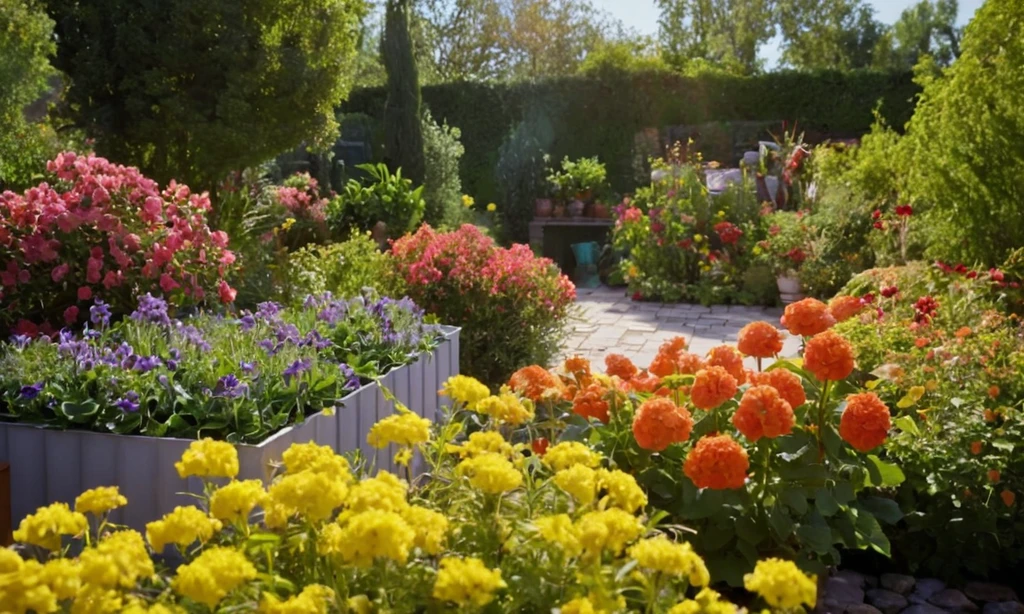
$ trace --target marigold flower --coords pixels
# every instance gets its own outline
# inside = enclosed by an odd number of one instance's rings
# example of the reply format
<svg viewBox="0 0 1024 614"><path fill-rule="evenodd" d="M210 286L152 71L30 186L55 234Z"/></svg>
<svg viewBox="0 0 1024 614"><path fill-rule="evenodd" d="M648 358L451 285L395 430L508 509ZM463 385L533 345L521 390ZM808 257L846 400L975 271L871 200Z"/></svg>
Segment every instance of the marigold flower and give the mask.
<svg viewBox="0 0 1024 614"><path fill-rule="evenodd" d="M693 427L693 418L685 408L677 407L671 399L657 397L644 401L637 410L632 425L633 434L639 446L644 449L659 452L665 449L670 445L688 440Z"/></svg>
<svg viewBox="0 0 1024 614"><path fill-rule="evenodd" d="M463 375L455 375L446 380L440 393L442 395L449 396L453 401L464 404L471 411L477 410L477 403L491 395L488 387L474 378Z"/></svg>
<svg viewBox="0 0 1024 614"><path fill-rule="evenodd" d="M835 320L829 311L827 305L817 299L807 298L786 306L781 321L782 325L792 334L800 336L811 336L816 335L829 329L835 324Z"/></svg>
<svg viewBox="0 0 1024 614"><path fill-rule="evenodd" d="M375 511L388 512L399 512L409 507L406 498L408 485L392 473L385 471L380 471L376 477L362 480L351 488L345 502L346 509L353 512Z"/></svg>
<svg viewBox="0 0 1024 614"><path fill-rule="evenodd" d="M560 614L597 614L598 611L595 608L593 603L586 597L579 597L562 604L559 608Z"/></svg>
<svg viewBox="0 0 1024 614"><path fill-rule="evenodd" d="M180 462L175 463L175 467L180 477L184 478L194 476L206 478L211 477L220 477L233 478L238 474L239 468L237 452L232 444L225 442L206 438L201 440L192 442L189 447L183 454Z"/></svg>
<svg viewBox="0 0 1024 614"><path fill-rule="evenodd" d="M971 453L974 455L980 455L983 449L983 445L981 441L972 441L970 447Z"/></svg>
<svg viewBox="0 0 1024 614"><path fill-rule="evenodd" d="M704 562L693 550L689 543L674 543L662 534L656 537L641 540L628 549L628 555L638 563L640 567L650 571L687 578L691 586L701 587L706 586L710 583L710 575Z"/></svg>
<svg viewBox="0 0 1024 614"><path fill-rule="evenodd" d="M38 508L36 512L25 517L20 523L18 529L13 532L13 537L16 542L38 546L54 551L60 549L62 535L76 536L85 532L88 527L88 520L83 514L71 510L68 504L58 502L45 507Z"/></svg>
<svg viewBox="0 0 1024 614"><path fill-rule="evenodd" d="M998 417L997 413L989 409L984 409L983 414L984 420L991 423L996 421Z"/></svg>
<svg viewBox="0 0 1024 614"><path fill-rule="evenodd" d="M578 355L566 359L564 365L565 371L571 374L584 374L589 375L591 372L591 368L590 361Z"/></svg>
<svg viewBox="0 0 1024 614"><path fill-rule="evenodd" d="M368 433L367 442L375 448L383 448L391 444L407 447L411 447L427 442L430 437L430 431L431 421L407 410L384 418L373 425Z"/></svg>
<svg viewBox="0 0 1024 614"><path fill-rule="evenodd" d="M746 325L738 332L737 350L745 355L760 358L769 358L777 355L783 350L783 334L774 326L768 322L762 321L756 321Z"/></svg>
<svg viewBox="0 0 1024 614"><path fill-rule="evenodd" d="M204 543L208 541L221 529L222 525L220 521L210 517L201 510L194 506L177 506L173 511L167 514L160 520L147 523L146 528L146 537L155 553L161 553L167 544L174 544L182 548L190 545L197 541Z"/></svg>
<svg viewBox="0 0 1024 614"><path fill-rule="evenodd" d="M134 588L139 578L148 578L156 572L142 537L137 531L123 530L108 534L94 547L85 549L79 557L79 575L83 584L101 589L116 588Z"/></svg>
<svg viewBox="0 0 1024 614"><path fill-rule="evenodd" d="M987 473L987 477L990 482L996 483L1001 480L1001 472L997 469L990 469Z"/></svg>
<svg viewBox="0 0 1024 614"><path fill-rule="evenodd" d="M456 475L467 477L471 485L481 491L490 494L501 494L518 488L522 483L523 477L521 472L505 457L495 454L485 454L463 460L456 467Z"/></svg>
<svg viewBox="0 0 1024 614"><path fill-rule="evenodd" d="M3 578L3 583L0 587L0 601L8 612L24 613L29 612L58 612L58 597L50 588L42 583L40 577L43 567L38 561L32 560L24 561L15 551L5 548L0 550L0 578Z"/></svg>
<svg viewBox="0 0 1024 614"><path fill-rule="evenodd" d="M821 381L839 381L844 379L852 373L855 365L853 347L845 338L833 331L825 331L808 340L805 346L804 357L804 368Z"/></svg>
<svg viewBox="0 0 1024 614"><path fill-rule="evenodd" d="M999 397L1001 391L1000 390L999 386L993 385L988 388L988 396L993 400Z"/></svg>
<svg viewBox="0 0 1024 614"><path fill-rule="evenodd" d="M597 468L602 460L601 454L593 450L583 443L568 441L549 447L544 455L543 463L557 472L578 464L591 468Z"/></svg>
<svg viewBox="0 0 1024 614"><path fill-rule="evenodd" d="M561 548L570 557L576 556L582 551L577 530L568 514L559 514L550 516L541 517L534 520L534 525L542 539Z"/></svg>
<svg viewBox="0 0 1024 614"><path fill-rule="evenodd" d="M256 569L243 553L233 549L224 547L214 547L205 550L193 561L178 568L177 573L171 584L175 592L190 599L213 609L231 592L247 581L254 579L258 573Z"/></svg>
<svg viewBox="0 0 1024 614"><path fill-rule="evenodd" d="M774 438L791 433L795 419L791 405L781 397L775 388L768 386L753 386L746 391L741 399L739 406L732 419L734 425L750 442L756 442L762 437Z"/></svg>
<svg viewBox="0 0 1024 614"><path fill-rule="evenodd" d="M784 610L792 610L804 605L812 608L817 602L817 584L815 576L809 577L797 568L794 562L773 558L758 561L753 572L744 576L744 586L747 590L758 593L770 606Z"/></svg>
<svg viewBox="0 0 1024 614"><path fill-rule="evenodd" d="M408 560L409 552L416 539L416 533L400 515L394 512L367 511L340 517L337 523L331 523L324 527L319 539L319 543L323 553L337 556L347 563L363 568L372 566L375 559L387 559L403 564Z"/></svg>
<svg viewBox="0 0 1024 614"><path fill-rule="evenodd" d="M1014 492L1005 488L1001 493L1000 496L1005 506L1010 507L1014 505L1016 497Z"/></svg>
<svg viewBox="0 0 1024 614"><path fill-rule="evenodd" d="M511 458L514 452L513 448L497 431L478 431L470 434L466 443L461 445L448 445L447 452L456 453L462 458L472 457L490 453L499 454Z"/></svg>
<svg viewBox="0 0 1024 614"><path fill-rule="evenodd" d="M609 420L609 403L604 397L608 391L600 384L595 383L588 386L576 396L573 402L573 412L583 417L590 419L595 419L607 424Z"/></svg>
<svg viewBox="0 0 1024 614"><path fill-rule="evenodd" d="M533 402L528 399L524 400L513 394L507 386L503 386L499 395L490 396L478 402L476 406L476 412L489 416L497 422L517 426L533 419L535 412Z"/></svg>
<svg viewBox="0 0 1024 614"><path fill-rule="evenodd" d="M597 471L586 466L577 464L556 473L553 481L559 488L568 493L582 506L590 505L596 497L598 486L598 475Z"/></svg>
<svg viewBox="0 0 1024 614"><path fill-rule="evenodd" d="M413 545L427 555L434 556L440 554L444 547L449 524L447 517L439 512L418 506L410 506L400 514L410 527L414 530L415 534Z"/></svg>
<svg viewBox="0 0 1024 614"><path fill-rule="evenodd" d="M836 322L843 322L855 316L863 310L865 306L865 302L860 298L851 296L838 296L831 300L828 306L830 313Z"/></svg>
<svg viewBox="0 0 1024 614"><path fill-rule="evenodd" d="M676 362L676 369L678 374L689 375L693 375L706 366L704 359L698 355L688 352L681 352Z"/></svg>
<svg viewBox="0 0 1024 614"><path fill-rule="evenodd" d="M510 378L509 385L512 390L535 402L542 400L546 396L561 395L562 382L553 374L538 365L531 365L518 370Z"/></svg>
<svg viewBox="0 0 1024 614"><path fill-rule="evenodd" d="M687 346L685 338L678 336L665 342L660 346L657 354L648 369L649 372L662 378L677 373L677 361Z"/></svg>
<svg viewBox="0 0 1024 614"><path fill-rule="evenodd" d="M246 521L254 508L259 505L263 505L267 501L268 496L260 480L233 481L215 491L210 500L210 513L214 518L226 522L239 522Z"/></svg>
<svg viewBox="0 0 1024 614"><path fill-rule="evenodd" d="M670 609L668 614L736 614L738 610L735 605L727 601L721 600L721 595L712 589L705 587L698 593L694 599L688 599L674 606Z"/></svg>
<svg viewBox="0 0 1024 614"><path fill-rule="evenodd" d="M432 593L433 597L442 601L455 603L460 606L472 605L480 608L490 603L495 597L495 592L508 586L501 578L501 569L488 569L481 560L476 558L467 558L463 559L447 557L440 561L439 569Z"/></svg>
<svg viewBox="0 0 1024 614"><path fill-rule="evenodd" d="M861 452L867 452L882 444L885 440L891 424L891 418L889 409L875 393L868 392L847 396L847 404L840 421L839 433L842 439Z"/></svg>
<svg viewBox="0 0 1024 614"><path fill-rule="evenodd" d="M318 584L311 584L304 587L300 593L282 601L270 593L264 592L261 599L258 612L262 614L327 614L329 606L333 601L335 593L332 589Z"/></svg>
<svg viewBox="0 0 1024 614"><path fill-rule="evenodd" d="M690 451L684 463L684 474L699 488L707 488L718 490L743 488L749 466L748 456L745 450L728 435L702 437Z"/></svg>
<svg viewBox="0 0 1024 614"><path fill-rule="evenodd" d="M591 559L597 559L606 550L617 556L625 549L626 545L639 537L644 532L644 527L640 520L632 514L618 508L611 508L606 510L589 512L582 516L575 526L584 556Z"/></svg>
<svg viewBox="0 0 1024 614"><path fill-rule="evenodd" d="M639 509L647 504L648 500L646 495L633 476L622 471L616 470L609 471L604 469L598 469L597 474L598 489L607 492L606 497L602 499L602 508L606 502L610 506L617 507L631 513L635 513Z"/></svg>
<svg viewBox="0 0 1024 614"><path fill-rule="evenodd" d="M690 394L691 401L695 407L708 411L718 407L735 396L738 389L738 383L735 377L721 366L710 366L697 372Z"/></svg>
<svg viewBox="0 0 1024 614"><path fill-rule="evenodd" d="M957 338L966 338L972 334L972 328L965 326L960 328L954 333Z"/></svg>
<svg viewBox="0 0 1024 614"><path fill-rule="evenodd" d="M88 490L80 494L75 501L75 511L82 513L89 513L99 516L111 510L127 505L127 498L120 494L118 487L113 486L111 487L99 487Z"/></svg>
<svg viewBox="0 0 1024 614"><path fill-rule="evenodd" d="M610 354L605 357L606 371L607 375L612 376L616 376L627 381L634 377L638 372L638 368L633 364L631 360L624 356L619 354Z"/></svg>
<svg viewBox="0 0 1024 614"><path fill-rule="evenodd" d="M37 577L40 584L48 588L59 601L74 598L81 587L80 563L75 560L63 558L49 559L39 570ZM0 603L6 603L6 597L0 588ZM4 574L1 563L0 565L0 575Z"/></svg>
<svg viewBox="0 0 1024 614"><path fill-rule="evenodd" d="M353 481L348 461L343 457L335 453L331 447L326 445L319 445L314 442L294 443L281 455L287 473L297 473L307 470L319 473L325 473L335 478L341 478L347 483Z"/></svg>
<svg viewBox="0 0 1024 614"><path fill-rule="evenodd" d="M642 393L653 393L658 390L661 384L661 378L652 373L645 372L635 376L628 382L629 390Z"/></svg>
<svg viewBox="0 0 1024 614"><path fill-rule="evenodd" d="M343 480L321 473L307 471L285 475L273 483L269 489L269 503L267 511L268 516L272 516L270 508L274 508L274 514L279 514L285 518L298 514L309 521L320 521L329 518L335 509L341 506L349 491ZM268 525L272 522L268 519Z"/></svg>
<svg viewBox="0 0 1024 614"><path fill-rule="evenodd" d="M711 349L708 354L706 364L709 366L716 366L724 368L727 372L735 378L737 384L741 385L745 382L746 376L746 371L743 364L743 358L739 351L732 347L727 345L722 345Z"/></svg>
<svg viewBox="0 0 1024 614"><path fill-rule="evenodd" d="M749 382L755 386L770 386L776 389L781 397L795 410L806 402L806 395L801 378L794 373L784 368L776 368L760 373L750 373Z"/></svg>

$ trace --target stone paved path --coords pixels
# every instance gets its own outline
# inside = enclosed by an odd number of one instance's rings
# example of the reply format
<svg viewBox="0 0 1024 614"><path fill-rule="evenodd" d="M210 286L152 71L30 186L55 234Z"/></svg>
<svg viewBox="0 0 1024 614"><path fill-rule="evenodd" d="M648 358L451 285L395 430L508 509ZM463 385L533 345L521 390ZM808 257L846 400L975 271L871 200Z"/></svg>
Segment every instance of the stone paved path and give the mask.
<svg viewBox="0 0 1024 614"><path fill-rule="evenodd" d="M704 356L712 347L725 343L734 344L740 329L751 321L766 320L778 326L783 310L776 308L733 306L706 307L699 305L634 302L621 290L603 287L594 289L577 288L578 300L582 313L565 346L563 357L578 354L601 366L607 353L622 353L643 368L650 363L662 342L681 334L689 341L691 352ZM794 356L799 348L799 338L788 337L784 346L783 356Z"/></svg>

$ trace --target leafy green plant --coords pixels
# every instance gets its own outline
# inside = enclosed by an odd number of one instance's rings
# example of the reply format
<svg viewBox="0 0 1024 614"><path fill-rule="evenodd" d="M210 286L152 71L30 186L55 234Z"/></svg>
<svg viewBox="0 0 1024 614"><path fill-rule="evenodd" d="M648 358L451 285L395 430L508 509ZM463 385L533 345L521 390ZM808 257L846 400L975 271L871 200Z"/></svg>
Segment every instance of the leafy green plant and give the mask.
<svg viewBox="0 0 1024 614"><path fill-rule="evenodd" d="M399 237L415 229L422 218L426 205L423 196L424 186L413 188L412 181L403 177L401 169L392 174L384 163L358 165L357 168L368 174L366 185L355 179L349 180L343 191L327 205L328 223L334 236L346 237L351 229L370 230L381 221L385 224L389 237Z"/></svg>
<svg viewBox="0 0 1024 614"><path fill-rule="evenodd" d="M426 205L423 220L430 225L456 225L460 218L460 198L463 192L459 172L464 149L460 142L461 132L457 127L437 123L427 110L423 117L423 129L426 169L423 196Z"/></svg>
<svg viewBox="0 0 1024 614"><path fill-rule="evenodd" d="M605 189L607 173L605 166L596 157L573 160L566 157L562 161L560 170L552 170L548 176L548 181L554 191L562 201L567 201L577 197L589 198L595 192Z"/></svg>
<svg viewBox="0 0 1024 614"><path fill-rule="evenodd" d="M327 291L340 298L359 296L365 288L371 288L383 296L402 296L404 292L404 283L399 277L389 256L381 252L377 244L368 233L353 231L349 239L339 243L307 246L289 254L287 266L288 275L280 288L280 300L288 304L296 304L309 295L318 295Z"/></svg>

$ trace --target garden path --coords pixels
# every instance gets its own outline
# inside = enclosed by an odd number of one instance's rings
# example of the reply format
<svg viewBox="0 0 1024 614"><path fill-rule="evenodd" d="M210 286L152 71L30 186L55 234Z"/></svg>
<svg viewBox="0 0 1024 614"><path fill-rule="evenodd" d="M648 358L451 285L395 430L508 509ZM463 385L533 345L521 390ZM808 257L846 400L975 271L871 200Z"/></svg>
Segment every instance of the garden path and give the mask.
<svg viewBox="0 0 1024 614"><path fill-rule="evenodd" d="M604 364L604 357L609 353L624 354L642 368L651 362L661 344L672 337L682 335L689 341L690 351L703 356L712 348L725 343L735 344L739 330L748 323L759 320L769 321L777 326L783 310L776 308L719 305L710 307L690 304L672 304L632 301L622 289L600 287L595 289L577 288L577 303L582 309L582 315L574 325L563 351L563 358L578 354L592 361L596 366ZM795 356L799 349L799 338L789 336L786 340L782 356ZM747 359L751 368L755 366L753 359Z"/></svg>

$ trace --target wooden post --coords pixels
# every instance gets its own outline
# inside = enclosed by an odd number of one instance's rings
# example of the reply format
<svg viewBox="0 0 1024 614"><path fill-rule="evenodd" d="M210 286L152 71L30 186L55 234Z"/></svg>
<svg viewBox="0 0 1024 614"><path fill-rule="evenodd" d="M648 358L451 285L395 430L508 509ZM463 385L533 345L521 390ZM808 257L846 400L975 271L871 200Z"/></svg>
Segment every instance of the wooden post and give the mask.
<svg viewBox="0 0 1024 614"><path fill-rule="evenodd" d="M9 464L5 463L0 463L0 546L10 546L13 542L12 532L13 528L12 522L10 476Z"/></svg>

